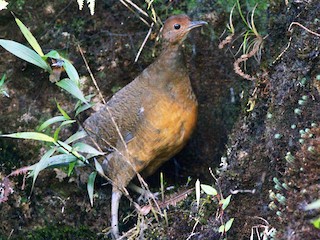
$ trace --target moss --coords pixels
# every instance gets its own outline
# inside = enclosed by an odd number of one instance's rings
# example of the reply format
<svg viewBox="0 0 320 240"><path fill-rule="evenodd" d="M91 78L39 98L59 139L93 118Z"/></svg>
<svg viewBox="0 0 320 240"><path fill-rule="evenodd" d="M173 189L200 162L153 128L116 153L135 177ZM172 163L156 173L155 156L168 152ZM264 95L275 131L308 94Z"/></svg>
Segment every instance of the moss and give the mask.
<svg viewBox="0 0 320 240"><path fill-rule="evenodd" d="M12 239L21 239L44 240L67 239L71 240L73 239L78 240L87 239L85 240L96 239L103 239L103 236L97 236L97 234L91 231L85 226L77 227L77 228L69 226L57 225L59 226L49 226L42 228L37 228L27 233L22 234Z"/></svg>

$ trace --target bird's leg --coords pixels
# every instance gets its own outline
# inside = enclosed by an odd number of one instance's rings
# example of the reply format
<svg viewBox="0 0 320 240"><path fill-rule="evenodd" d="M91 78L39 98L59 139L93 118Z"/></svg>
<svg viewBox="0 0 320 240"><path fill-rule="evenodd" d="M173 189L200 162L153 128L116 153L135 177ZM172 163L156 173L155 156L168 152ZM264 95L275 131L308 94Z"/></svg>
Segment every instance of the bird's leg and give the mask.
<svg viewBox="0 0 320 240"><path fill-rule="evenodd" d="M112 234L115 239L119 238L119 234L118 217L119 204L122 194L122 193L117 187L113 186L112 190L112 194L111 211L111 220Z"/></svg>
<svg viewBox="0 0 320 240"><path fill-rule="evenodd" d="M142 201L146 202L149 198L153 198L157 199L157 197L159 194L158 192L154 193L153 193L146 189L144 189L131 182L130 182L128 186L129 188L139 194L140 194L140 197L138 198L138 202Z"/></svg>

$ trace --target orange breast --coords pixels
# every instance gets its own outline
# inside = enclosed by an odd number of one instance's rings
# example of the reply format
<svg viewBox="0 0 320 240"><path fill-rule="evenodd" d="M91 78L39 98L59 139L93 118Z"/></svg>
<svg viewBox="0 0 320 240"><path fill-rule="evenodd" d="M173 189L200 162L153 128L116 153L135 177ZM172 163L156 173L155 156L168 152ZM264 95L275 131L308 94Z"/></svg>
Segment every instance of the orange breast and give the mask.
<svg viewBox="0 0 320 240"><path fill-rule="evenodd" d="M177 101L177 100L160 94L157 98L157 103L150 109L145 105L146 111L144 112L143 121L133 140L127 144L132 164L136 167L136 171L140 172L143 171L143 175L150 175L155 171L166 161L179 152L186 143L195 127L197 119L197 103L194 99L186 98L185 101Z"/></svg>

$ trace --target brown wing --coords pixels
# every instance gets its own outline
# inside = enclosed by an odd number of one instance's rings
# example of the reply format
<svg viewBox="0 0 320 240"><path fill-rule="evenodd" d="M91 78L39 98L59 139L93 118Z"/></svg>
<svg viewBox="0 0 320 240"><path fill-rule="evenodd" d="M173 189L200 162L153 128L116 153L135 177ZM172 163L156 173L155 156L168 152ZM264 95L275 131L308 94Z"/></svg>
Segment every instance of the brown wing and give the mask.
<svg viewBox="0 0 320 240"><path fill-rule="evenodd" d="M99 111L90 116L84 123L84 127L86 130L103 151L105 151L111 147L107 145L107 141L115 147L120 138L116 127L112 119L113 118L126 142L129 142L134 136L135 131L141 120L141 102L143 102L145 98L149 98L150 93L145 88L143 84L137 84L137 81L133 81L114 95L108 102L106 106ZM89 140L87 141L91 143L93 143Z"/></svg>

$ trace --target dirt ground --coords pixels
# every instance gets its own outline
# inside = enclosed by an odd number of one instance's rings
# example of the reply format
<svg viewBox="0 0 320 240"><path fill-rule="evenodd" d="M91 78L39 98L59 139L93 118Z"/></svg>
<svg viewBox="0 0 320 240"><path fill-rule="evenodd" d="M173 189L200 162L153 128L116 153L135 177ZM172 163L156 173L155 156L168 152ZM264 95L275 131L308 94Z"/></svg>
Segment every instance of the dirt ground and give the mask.
<svg viewBox="0 0 320 240"><path fill-rule="evenodd" d="M256 17L258 26L264 26L261 34L265 37L261 54L261 64L250 58L246 64L245 72L257 78L249 81L235 73L233 64L240 55L234 56L241 43L241 37L222 49L217 48L223 37L219 37L226 27L231 9L224 9L220 1L207 0L192 6L192 1L169 1L155 6L162 20L180 10L188 14L194 19L207 21L209 26L193 32L186 42L184 49L193 86L199 102L199 118L196 131L185 149L147 180L153 191L159 191L159 173L164 172L166 186L175 186L175 190L164 193L168 200L193 187L196 180L221 188L224 197L232 193L231 204L224 213L223 219L235 218L233 225L227 235L227 239L259 239L255 231L271 239L320 239L320 231L309 222L320 216L319 209L306 211L304 206L320 198L320 103L320 69L319 61L320 4L317 0L301 1L269 1L264 22L261 10ZM153 61L160 50L156 38L160 26L156 26L137 63L134 59L149 29L139 18L118 1L97 1L95 15L91 16L86 8L80 12L75 1L18 1L9 9L30 28L45 52L55 49L70 59L82 77L84 93L96 92L78 49L82 49L105 98L110 98L115 91L128 83ZM6 202L0 203L0 239L102 239L110 224L110 186L105 186L103 178L96 181L95 206L91 208L85 187L78 183L76 173L68 178L63 170L56 169L43 171L37 179L33 192L30 196L32 180L27 178L25 189L20 189L24 180L22 175L14 178L14 192ZM46 73L0 49L0 74L6 73L8 81L5 89L10 97L0 96L0 133L34 131L43 121L58 114L55 99L68 113L73 111L74 99L50 82ZM196 210L195 191L191 190L188 196L166 210L167 218L156 219L150 212L145 218L139 218L128 200L121 201L120 219L125 219L120 226L121 231L127 231L136 226L145 226L143 233L145 239L223 239L217 228L222 224L217 217L218 202L203 194L201 200L204 204L201 212ZM0 139L0 180L15 169L38 162L47 145L32 141ZM3 9L0 13L0 38L26 43L9 11ZM239 16L235 20L236 35L240 36L244 27ZM62 137L76 131L75 127L61 132ZM219 179L218 184L210 174L210 167ZM80 117L82 122L93 110L89 110ZM269 231L276 228L276 235L272 237ZM254 103L251 110L248 102ZM132 194L133 199L137 199L138 195ZM277 186L277 181L285 186Z"/></svg>

